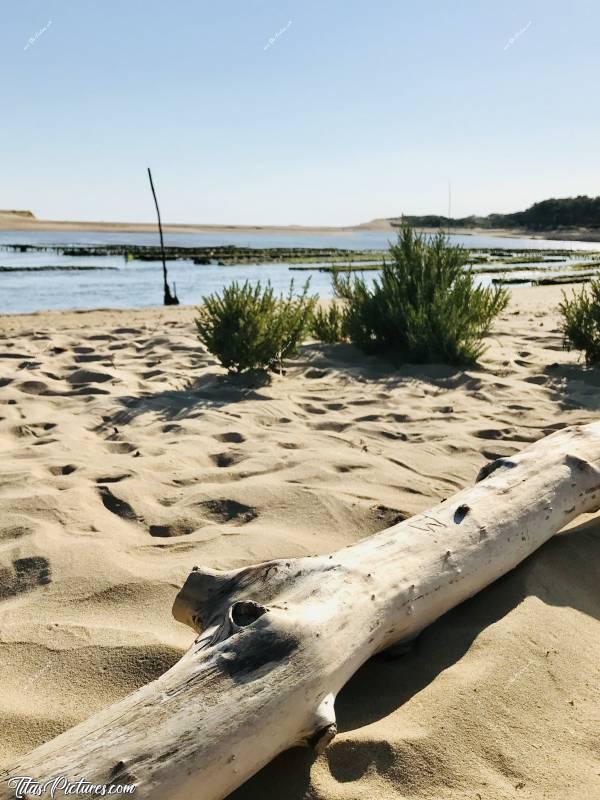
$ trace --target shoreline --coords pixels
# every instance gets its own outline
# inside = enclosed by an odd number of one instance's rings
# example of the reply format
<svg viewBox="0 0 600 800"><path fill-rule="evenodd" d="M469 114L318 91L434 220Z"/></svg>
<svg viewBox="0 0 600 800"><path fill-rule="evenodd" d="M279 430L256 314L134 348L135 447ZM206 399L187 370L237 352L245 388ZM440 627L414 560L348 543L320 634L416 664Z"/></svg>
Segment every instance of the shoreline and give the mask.
<svg viewBox="0 0 600 800"><path fill-rule="evenodd" d="M394 233L398 231L398 226L385 219L375 219L369 222L343 226L291 225L241 225L164 223L163 230L167 233L219 233L314 234L337 235L367 232ZM116 233L157 233L156 222L140 223L60 220L44 220L18 214L0 214L0 232L93 232ZM558 230L539 232L517 229L456 228L447 231L453 235L476 236L489 236L505 238L522 238L534 240L574 241L594 243L600 241L600 231L580 228L569 231ZM417 230L424 232L437 232L440 228L421 227Z"/></svg>
<svg viewBox="0 0 600 800"><path fill-rule="evenodd" d="M113 233L158 233L157 222L149 223L43 220L0 214L0 231L16 232L29 231L55 232L68 231L76 232L81 231ZM292 225L283 226L271 225L238 225L162 223L163 231L169 233L224 233L228 232L251 233L328 233L332 234L347 233L364 230L366 226L314 226ZM390 226L389 231L395 230Z"/></svg>
<svg viewBox="0 0 600 800"><path fill-rule="evenodd" d="M153 323L163 321L167 323L176 322L190 322L197 313L198 303L183 303L177 306L156 305L137 307L112 307L48 309L26 312L3 312L0 318L0 336L8 330L25 329L41 321L46 325L55 326L55 330L79 326L78 318L87 314L89 319L95 323L99 319L103 321L117 319L119 324L147 322L151 319ZM570 284L530 286L516 284L507 286L511 294L511 305L517 307L522 306L528 310L558 306L561 291ZM328 305L332 300L323 297L320 302Z"/></svg>

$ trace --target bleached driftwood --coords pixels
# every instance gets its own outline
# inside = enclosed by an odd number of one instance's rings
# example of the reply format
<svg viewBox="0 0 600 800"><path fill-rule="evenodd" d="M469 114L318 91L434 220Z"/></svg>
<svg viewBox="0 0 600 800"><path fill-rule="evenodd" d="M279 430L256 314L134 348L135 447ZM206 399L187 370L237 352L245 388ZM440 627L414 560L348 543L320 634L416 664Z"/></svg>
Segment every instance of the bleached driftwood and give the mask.
<svg viewBox="0 0 600 800"><path fill-rule="evenodd" d="M194 569L174 602L174 616L200 633L186 655L162 677L19 760L4 776L30 776L40 780L62 775L95 783L136 783L138 800L220 800L280 752L301 742L321 751L336 734L334 701L338 691L372 654L414 636L448 610L508 572L578 514L597 510L600 505L600 423L558 431L513 457L500 459L482 470L477 484L429 510L331 555L274 561L225 573ZM2 784L0 798L14 797L14 792Z"/></svg>

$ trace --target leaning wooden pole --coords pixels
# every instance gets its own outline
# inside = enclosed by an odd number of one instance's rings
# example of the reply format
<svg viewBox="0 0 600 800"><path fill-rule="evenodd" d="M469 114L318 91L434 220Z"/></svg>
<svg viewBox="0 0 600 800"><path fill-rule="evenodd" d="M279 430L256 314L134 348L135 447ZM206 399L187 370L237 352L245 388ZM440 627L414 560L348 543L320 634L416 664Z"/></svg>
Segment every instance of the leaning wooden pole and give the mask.
<svg viewBox="0 0 600 800"><path fill-rule="evenodd" d="M164 294L164 305L177 305L179 302L175 290L171 293L168 283L166 262L164 246L162 226L160 212L151 172L150 168L148 166L147 170L157 215L159 231L163 272Z"/></svg>
<svg viewBox="0 0 600 800"><path fill-rule="evenodd" d="M65 775L97 783L136 783L136 798L168 800L221 800L284 749L303 742L320 752L336 734L334 702L338 691L368 658L391 645L412 638L441 615L516 566L574 517L600 508L600 423L562 430L510 458L499 459L483 469L476 484L427 511L333 554L275 561L228 572L194 569L175 600L173 615L199 634L183 658L159 679L20 759L3 777ZM13 797L5 782L0 798Z"/></svg>

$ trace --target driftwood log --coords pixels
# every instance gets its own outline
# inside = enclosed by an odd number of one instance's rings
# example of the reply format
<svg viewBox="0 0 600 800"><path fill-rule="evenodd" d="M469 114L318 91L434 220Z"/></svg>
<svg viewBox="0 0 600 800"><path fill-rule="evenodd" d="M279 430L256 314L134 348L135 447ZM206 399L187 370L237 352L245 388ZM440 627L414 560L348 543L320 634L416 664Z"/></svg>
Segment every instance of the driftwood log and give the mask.
<svg viewBox="0 0 600 800"><path fill-rule="evenodd" d="M229 572L194 569L174 602L173 615L199 634L187 654L162 677L20 759L18 763L0 775L0 798L15 797L5 781L26 775L40 780L62 775L99 784L135 783L139 800L220 800L285 749L302 742L321 752L336 734L334 702L339 690L365 661L379 651L412 638L441 615L509 571L576 516L600 508L600 422L556 432L513 457L500 459L483 468L476 484L425 512L333 554L274 561Z"/></svg>

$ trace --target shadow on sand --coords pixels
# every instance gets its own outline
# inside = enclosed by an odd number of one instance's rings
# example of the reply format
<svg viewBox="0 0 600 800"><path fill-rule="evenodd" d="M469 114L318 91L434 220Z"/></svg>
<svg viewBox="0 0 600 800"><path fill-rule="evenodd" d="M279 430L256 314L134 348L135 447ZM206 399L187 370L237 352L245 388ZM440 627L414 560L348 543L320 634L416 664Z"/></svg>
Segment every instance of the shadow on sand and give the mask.
<svg viewBox="0 0 600 800"><path fill-rule="evenodd" d="M235 376L210 374L189 382L184 388L137 395L128 395L115 398L121 408L109 417L104 417L101 429L117 425L122 426L147 413L157 413L162 420L179 420L194 416L197 412L208 409L217 409L246 400L271 400L268 395L262 394L259 390L270 385L272 378L268 373L255 373L248 375Z"/></svg>
<svg viewBox="0 0 600 800"><path fill-rule="evenodd" d="M467 391L478 391L483 385L478 373L483 373L483 368L475 364L468 369L438 364L406 365L397 368L379 357L363 355L350 344L326 345L312 344L301 347L298 357L284 365L284 372L290 368L309 380L317 380L333 372L341 373L358 382L368 384L376 391L390 391L404 384L421 381L440 389L454 389L462 387ZM273 400L270 396L262 391L273 382L273 373L256 372L240 375L206 374L190 382L182 388L138 395L128 395L115 398L121 408L105 419L101 428L126 425L145 413L156 413L163 420L182 420L206 409L217 409L247 400Z"/></svg>
<svg viewBox="0 0 600 800"><path fill-rule="evenodd" d="M589 411L600 411L600 369L587 367L583 364L560 364L556 363L548 366L544 369L544 373L551 381L550 387L553 393L552 399L563 409L585 409Z"/></svg>

